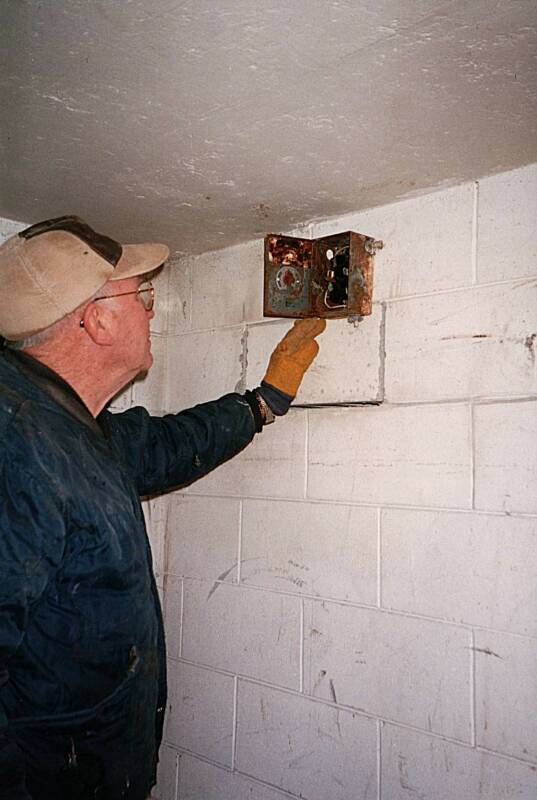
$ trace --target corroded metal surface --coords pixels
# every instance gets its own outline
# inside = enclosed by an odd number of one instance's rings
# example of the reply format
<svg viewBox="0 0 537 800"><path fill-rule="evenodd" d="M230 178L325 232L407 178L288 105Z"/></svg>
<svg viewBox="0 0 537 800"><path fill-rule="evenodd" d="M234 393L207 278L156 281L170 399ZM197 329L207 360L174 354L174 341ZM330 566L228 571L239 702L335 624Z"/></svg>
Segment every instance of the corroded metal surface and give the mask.
<svg viewBox="0 0 537 800"><path fill-rule="evenodd" d="M310 276L312 260L312 240L270 234L265 237L264 305L264 316L298 317L311 316L307 313L310 293Z"/></svg>
<svg viewBox="0 0 537 800"><path fill-rule="evenodd" d="M373 273L373 262L375 250L383 245L369 236L351 231L312 240L275 234L266 235L265 243L264 316L299 317L318 316L327 318L362 317L372 313Z"/></svg>

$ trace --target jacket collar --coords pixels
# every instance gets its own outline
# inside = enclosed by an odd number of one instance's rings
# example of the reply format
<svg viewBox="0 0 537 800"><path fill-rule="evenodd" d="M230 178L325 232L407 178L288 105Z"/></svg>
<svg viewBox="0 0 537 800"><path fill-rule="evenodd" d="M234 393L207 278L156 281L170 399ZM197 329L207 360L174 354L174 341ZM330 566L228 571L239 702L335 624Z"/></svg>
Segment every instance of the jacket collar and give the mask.
<svg viewBox="0 0 537 800"><path fill-rule="evenodd" d="M10 364L14 366L27 378L34 384L44 391L73 416L95 432L102 436L104 432L98 421L94 417L74 389L57 373L44 364L23 351L15 350L5 347L2 351L2 355Z"/></svg>

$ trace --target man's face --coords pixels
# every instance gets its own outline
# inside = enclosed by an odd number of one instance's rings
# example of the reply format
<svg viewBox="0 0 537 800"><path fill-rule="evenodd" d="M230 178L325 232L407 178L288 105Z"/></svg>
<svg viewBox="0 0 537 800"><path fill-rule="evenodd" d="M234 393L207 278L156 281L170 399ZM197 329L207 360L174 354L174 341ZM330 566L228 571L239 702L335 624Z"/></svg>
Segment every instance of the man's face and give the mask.
<svg viewBox="0 0 537 800"><path fill-rule="evenodd" d="M143 300L148 298L148 294L141 295L136 293L141 284L148 280L143 276L110 282L111 294L133 293L114 297L106 301L115 313L118 326L116 341L114 345L114 355L118 365L123 367L130 380L141 372L149 369L154 361L151 352L151 346L149 324L154 315L154 310L148 311L144 305Z"/></svg>

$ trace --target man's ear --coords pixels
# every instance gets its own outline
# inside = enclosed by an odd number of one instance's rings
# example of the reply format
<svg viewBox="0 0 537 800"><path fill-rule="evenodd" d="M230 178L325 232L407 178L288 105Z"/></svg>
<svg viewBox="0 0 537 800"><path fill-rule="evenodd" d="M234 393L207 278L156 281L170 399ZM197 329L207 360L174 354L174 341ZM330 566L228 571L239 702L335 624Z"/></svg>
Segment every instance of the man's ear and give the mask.
<svg viewBox="0 0 537 800"><path fill-rule="evenodd" d="M87 306L82 316L81 325L87 334L95 344L103 346L111 346L115 342L117 335L119 323L118 316L110 309L103 304L94 302Z"/></svg>

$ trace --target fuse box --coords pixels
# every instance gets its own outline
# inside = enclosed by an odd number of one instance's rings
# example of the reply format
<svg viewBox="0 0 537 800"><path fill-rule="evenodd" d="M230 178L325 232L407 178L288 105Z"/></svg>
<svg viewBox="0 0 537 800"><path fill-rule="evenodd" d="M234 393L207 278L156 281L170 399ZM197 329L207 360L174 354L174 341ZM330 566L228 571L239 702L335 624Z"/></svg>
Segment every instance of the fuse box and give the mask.
<svg viewBox="0 0 537 800"><path fill-rule="evenodd" d="M372 313L373 276L373 259L376 252L384 244L369 236L352 231L348 231L315 239L300 238L269 233L265 238L264 317L290 317L359 318Z"/></svg>

